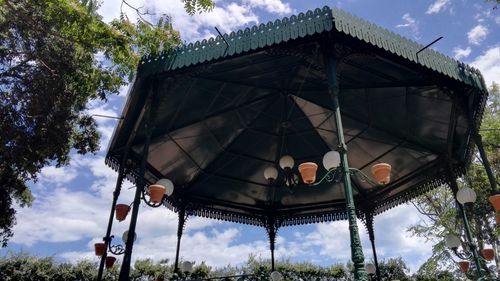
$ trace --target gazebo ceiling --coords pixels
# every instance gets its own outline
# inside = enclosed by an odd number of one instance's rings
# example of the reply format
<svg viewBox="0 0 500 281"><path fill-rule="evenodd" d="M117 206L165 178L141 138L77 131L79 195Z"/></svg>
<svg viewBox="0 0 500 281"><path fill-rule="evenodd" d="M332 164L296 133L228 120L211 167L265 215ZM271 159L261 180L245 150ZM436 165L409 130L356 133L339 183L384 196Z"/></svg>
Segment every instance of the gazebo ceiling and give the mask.
<svg viewBox="0 0 500 281"><path fill-rule="evenodd" d="M132 134L130 158L134 163L139 162L145 136L144 124L139 124L136 136L133 129L145 105L148 93L155 95L152 139L147 162L146 179L152 183L163 177L171 179L176 187L174 194L165 204L177 208L181 197L190 214L261 225L271 215L282 225L341 219L345 218L344 192L341 183L325 183L315 187L300 185L291 189L270 186L263 176L264 168L276 165L280 157L287 154L293 156L297 165L309 161L319 163L326 152L337 148L337 130L329 94L321 45L328 41L340 62L337 71L340 85L340 105L348 150L349 165L369 174L371 165L385 161L393 166L391 183L386 186L374 186L353 174L354 193L357 209L361 212L378 213L404 202L443 182L449 162L458 173L468 164L471 147L468 114L480 121L486 93L481 73L460 63L428 49L415 56L422 46L342 12L326 8L224 36L230 45L225 45L220 37L196 43L156 58L146 58L139 68L136 79L131 89L121 122L115 131L106 162L116 169ZM319 167L318 178L327 172ZM135 178L137 170L129 172Z"/></svg>

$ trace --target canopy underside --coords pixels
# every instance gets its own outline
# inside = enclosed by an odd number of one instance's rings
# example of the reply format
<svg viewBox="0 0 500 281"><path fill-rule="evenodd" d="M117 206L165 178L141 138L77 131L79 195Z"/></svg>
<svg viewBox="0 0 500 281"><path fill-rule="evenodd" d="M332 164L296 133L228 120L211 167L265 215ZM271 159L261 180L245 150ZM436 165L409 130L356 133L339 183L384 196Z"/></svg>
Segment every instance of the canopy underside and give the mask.
<svg viewBox="0 0 500 281"><path fill-rule="evenodd" d="M154 128L148 153L146 179L151 183L162 177L170 178L175 184L174 198L167 201L176 207L177 197L190 204L192 214L257 224L270 215L281 218L283 225L327 220L343 219L345 206L343 186L339 183L326 183L313 187L302 184L292 189L270 186L263 176L265 167L276 166L280 156L291 155L295 160L295 168L302 162L314 162L320 164L317 177L321 178L327 171L321 166L322 156L328 151L337 149L337 131L332 102L328 89L325 66L318 39L311 38L282 44L226 59L136 80L125 113L125 123L118 128L108 154L108 163L118 163L127 139L149 92L157 95L154 106L157 113L152 121ZM464 111L458 108L464 100L477 115L483 101L479 91L470 88L468 97L458 91L456 82L405 62L389 54L385 55L371 47L353 45L345 38L335 37L335 44L349 49L349 55L340 57L337 70L340 90L339 99L350 167L356 168L369 175L372 164L383 162L392 164L391 183L386 186L375 186L352 174L355 200L359 211L377 213L411 198L443 181L445 169L449 162L458 171L465 166L470 145L470 131ZM132 161L139 162L146 130L139 130L131 146Z"/></svg>

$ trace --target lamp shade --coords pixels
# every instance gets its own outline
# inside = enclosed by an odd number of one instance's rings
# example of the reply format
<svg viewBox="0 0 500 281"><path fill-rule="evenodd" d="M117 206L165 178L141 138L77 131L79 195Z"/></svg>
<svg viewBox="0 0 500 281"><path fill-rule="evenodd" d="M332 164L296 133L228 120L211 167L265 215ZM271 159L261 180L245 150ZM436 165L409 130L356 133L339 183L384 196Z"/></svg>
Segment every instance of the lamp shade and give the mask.
<svg viewBox="0 0 500 281"><path fill-rule="evenodd" d="M183 261L185 262L182 262L180 267L181 271L186 272L192 272L193 267L193 263L188 261Z"/></svg>
<svg viewBox="0 0 500 281"><path fill-rule="evenodd" d="M474 190L470 188L466 187L464 188L462 188L457 192L456 197L457 201L461 204L470 203L474 203L476 200L476 194Z"/></svg>
<svg viewBox="0 0 500 281"><path fill-rule="evenodd" d="M284 155L286 156L282 156L279 161L279 164L282 169L291 168L289 169L293 168L294 164L294 159L289 155Z"/></svg>
<svg viewBox="0 0 500 281"><path fill-rule="evenodd" d="M278 176L278 171L275 167L269 166L271 167L267 167L264 171L264 178L267 180L276 180Z"/></svg>
<svg viewBox="0 0 500 281"><path fill-rule="evenodd" d="M129 231L128 230L126 231L122 234L122 241L125 243L127 243L128 239L128 235ZM135 233L134 237L134 241L136 240L137 236Z"/></svg>
<svg viewBox="0 0 500 281"><path fill-rule="evenodd" d="M271 274L271 279L274 281L281 281L282 279L282 275L281 273L277 271L273 271Z"/></svg>
<svg viewBox="0 0 500 281"><path fill-rule="evenodd" d="M461 244L460 238L458 236L451 234L446 237L445 243L447 247L452 249L454 248L458 248Z"/></svg>
<svg viewBox="0 0 500 281"><path fill-rule="evenodd" d="M369 263L365 265L365 269L368 274L375 274L376 270L376 268L374 264L370 263Z"/></svg>
<svg viewBox="0 0 500 281"><path fill-rule="evenodd" d="M323 166L324 166L326 170L328 170L336 168L340 165L340 156L339 152L335 151L328 151L323 157Z"/></svg>
<svg viewBox="0 0 500 281"><path fill-rule="evenodd" d="M174 189L174 185L171 180L164 178L157 181L156 184L157 185L163 186L165 189L165 195L170 196L173 194Z"/></svg>

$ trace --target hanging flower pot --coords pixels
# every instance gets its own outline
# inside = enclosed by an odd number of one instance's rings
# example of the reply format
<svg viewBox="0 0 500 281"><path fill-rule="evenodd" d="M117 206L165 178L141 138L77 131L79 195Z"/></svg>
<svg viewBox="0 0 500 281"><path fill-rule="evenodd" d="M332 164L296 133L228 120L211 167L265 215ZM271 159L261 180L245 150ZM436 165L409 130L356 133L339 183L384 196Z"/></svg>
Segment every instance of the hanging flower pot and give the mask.
<svg viewBox="0 0 500 281"><path fill-rule="evenodd" d="M467 273L469 269L469 265L470 265L469 261L461 261L459 262L458 262L460 269L463 273Z"/></svg>
<svg viewBox="0 0 500 281"><path fill-rule="evenodd" d="M151 202L156 203L160 203L162 200L165 193L165 187L164 187L160 185L150 185L149 188L149 193Z"/></svg>
<svg viewBox="0 0 500 281"><path fill-rule="evenodd" d="M112 268L116 260L116 258L112 256L107 256L106 258L105 265L107 269L108 269Z"/></svg>
<svg viewBox="0 0 500 281"><path fill-rule="evenodd" d="M303 182L307 184L311 184L315 182L316 178L316 172L318 167L316 163L310 162L305 162L307 163L303 163L298 166L298 169L302 177Z"/></svg>
<svg viewBox="0 0 500 281"><path fill-rule="evenodd" d="M371 167L371 171L376 183L380 185L384 185L389 183L390 181L391 165L386 163L378 163L380 164L376 164Z"/></svg>
<svg viewBox="0 0 500 281"><path fill-rule="evenodd" d="M497 213L496 216L496 221L499 225L500 223L500 213Z"/></svg>
<svg viewBox="0 0 500 281"><path fill-rule="evenodd" d="M486 249L481 250L481 254L482 256L485 260L489 261L493 260L494 256L494 250L490 248Z"/></svg>
<svg viewBox="0 0 500 281"><path fill-rule="evenodd" d="M96 256L100 256L104 255L106 248L106 247L105 243L95 243L95 252Z"/></svg>
<svg viewBox="0 0 500 281"><path fill-rule="evenodd" d="M500 194L496 194L489 197L489 201L492 205L494 208L496 212L500 212Z"/></svg>
<svg viewBox="0 0 500 281"><path fill-rule="evenodd" d="M117 204L115 208L115 212L116 218L118 221L123 221L126 217L130 209L130 206L125 204Z"/></svg>

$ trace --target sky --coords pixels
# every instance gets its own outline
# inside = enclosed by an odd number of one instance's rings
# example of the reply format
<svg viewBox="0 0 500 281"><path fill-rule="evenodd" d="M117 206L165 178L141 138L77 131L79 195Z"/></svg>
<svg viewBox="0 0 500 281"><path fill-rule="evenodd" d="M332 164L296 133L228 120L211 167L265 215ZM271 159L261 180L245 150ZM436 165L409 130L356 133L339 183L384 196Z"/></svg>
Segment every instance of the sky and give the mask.
<svg viewBox="0 0 500 281"><path fill-rule="evenodd" d="M216 35L215 25L224 33L327 5L337 7L401 35L425 45L441 36L445 37L431 47L436 50L478 68L483 74L488 85L494 81L500 84L500 10L492 10L493 5L484 1L456 0L373 0L369 1L353 0L338 1L230 0L218 0L213 11L192 16L187 15L180 0L130 0L129 2L157 15L166 14L172 16L174 27L180 31L183 40L187 43ZM100 151L94 155L72 155L71 164L62 168L49 167L43 168L38 182L30 184L36 199L31 208L17 208L17 224L8 247L0 250L0 256L22 251L41 256L52 256L61 261L75 262L82 259L98 260L93 251L93 244L101 240L105 233L117 174L105 165L104 157L117 120L96 117L102 137ZM204 261L210 266L240 265L246 261L251 254L265 259L270 258L266 233L262 228L193 217L188 219L181 246L181 259L199 262ZM347 262L350 258L348 222L335 222L282 228L279 232L276 247L277 260L305 261L324 266ZM392 209L374 218L377 251L379 259L402 257L413 272L431 255L433 242L412 236L407 231L408 227L426 221L410 203ZM177 215L166 208L151 208L141 203L137 228L137 240L134 246L133 258L174 259L176 239ZM119 95L110 97L108 103L92 103L87 110L92 114L120 116L126 99L127 87L123 87ZM99 12L107 22L119 16L121 0L104 0ZM360 233L366 260L373 259L369 242L364 226L359 224ZM126 181L118 203L128 203L132 201L134 190L131 183ZM119 238L128 227L130 217L121 223L114 221L112 233ZM125 7L124 11L133 19L136 15Z"/></svg>

